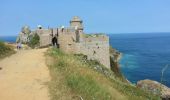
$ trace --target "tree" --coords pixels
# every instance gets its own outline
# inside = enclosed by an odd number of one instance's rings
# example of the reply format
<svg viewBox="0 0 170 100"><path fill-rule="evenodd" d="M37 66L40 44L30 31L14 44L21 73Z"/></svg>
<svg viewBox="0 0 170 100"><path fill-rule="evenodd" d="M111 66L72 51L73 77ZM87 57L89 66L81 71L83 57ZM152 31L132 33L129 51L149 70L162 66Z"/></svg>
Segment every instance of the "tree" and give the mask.
<svg viewBox="0 0 170 100"><path fill-rule="evenodd" d="M38 47L40 43L40 38L38 34L36 32L31 38L30 36L30 40L28 45L32 48Z"/></svg>

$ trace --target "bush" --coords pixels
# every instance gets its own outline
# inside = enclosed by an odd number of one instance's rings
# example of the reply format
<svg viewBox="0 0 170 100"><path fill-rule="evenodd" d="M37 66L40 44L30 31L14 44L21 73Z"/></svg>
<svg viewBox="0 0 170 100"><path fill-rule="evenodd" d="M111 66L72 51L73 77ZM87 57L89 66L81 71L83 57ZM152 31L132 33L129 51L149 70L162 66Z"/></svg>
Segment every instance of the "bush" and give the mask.
<svg viewBox="0 0 170 100"><path fill-rule="evenodd" d="M3 58L4 57L12 54L15 53L15 52L11 46L10 48L10 46L5 44L4 42L0 41L0 58Z"/></svg>
<svg viewBox="0 0 170 100"><path fill-rule="evenodd" d="M40 43L40 38L38 34L33 35L31 38L30 36L30 40L28 45L32 48L38 47Z"/></svg>

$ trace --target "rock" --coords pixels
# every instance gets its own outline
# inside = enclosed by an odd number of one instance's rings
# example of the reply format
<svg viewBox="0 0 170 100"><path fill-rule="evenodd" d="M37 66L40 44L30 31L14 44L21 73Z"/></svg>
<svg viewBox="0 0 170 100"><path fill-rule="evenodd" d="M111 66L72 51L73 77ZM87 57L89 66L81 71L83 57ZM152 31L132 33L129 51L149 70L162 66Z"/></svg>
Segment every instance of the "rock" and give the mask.
<svg viewBox="0 0 170 100"><path fill-rule="evenodd" d="M2 70L2 67L0 67L0 70Z"/></svg>
<svg viewBox="0 0 170 100"><path fill-rule="evenodd" d="M165 99L165 100L170 98L170 88L169 88L166 86L156 81L151 80L147 79L143 80L141 80L137 82L137 87L147 91L151 92L156 95L161 95L161 98Z"/></svg>

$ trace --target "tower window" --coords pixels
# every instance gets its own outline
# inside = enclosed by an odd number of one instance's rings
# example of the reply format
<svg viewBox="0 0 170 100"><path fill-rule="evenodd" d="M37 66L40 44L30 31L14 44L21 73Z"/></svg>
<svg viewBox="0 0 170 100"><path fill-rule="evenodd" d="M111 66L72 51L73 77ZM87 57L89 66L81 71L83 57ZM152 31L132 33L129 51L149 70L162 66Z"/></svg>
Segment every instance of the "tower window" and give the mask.
<svg viewBox="0 0 170 100"><path fill-rule="evenodd" d="M93 55L97 54L96 53L96 51L93 51Z"/></svg>

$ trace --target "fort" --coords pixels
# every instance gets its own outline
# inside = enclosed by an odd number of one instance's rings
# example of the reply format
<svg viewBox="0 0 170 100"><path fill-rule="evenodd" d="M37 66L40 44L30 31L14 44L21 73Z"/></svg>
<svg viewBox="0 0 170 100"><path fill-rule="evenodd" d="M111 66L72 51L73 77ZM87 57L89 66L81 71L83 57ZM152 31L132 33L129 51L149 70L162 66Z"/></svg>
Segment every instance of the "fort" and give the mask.
<svg viewBox="0 0 170 100"><path fill-rule="evenodd" d="M21 31L18 37L20 41L20 42L25 43L29 42L29 36L31 35L38 34L40 38L40 47L47 46L51 45L51 44L57 47L66 53L81 54L82 54L86 55L88 60L96 60L98 61L106 67L110 69L110 62L109 43L109 38L107 35L103 34L88 34L84 33L83 21L77 16L74 16L70 22L70 26L68 27L64 27L64 26L56 28L48 28L46 29L44 28L40 25L38 25L37 29L32 31L31 30L29 34L22 32ZM28 28L27 26L24 28Z"/></svg>

